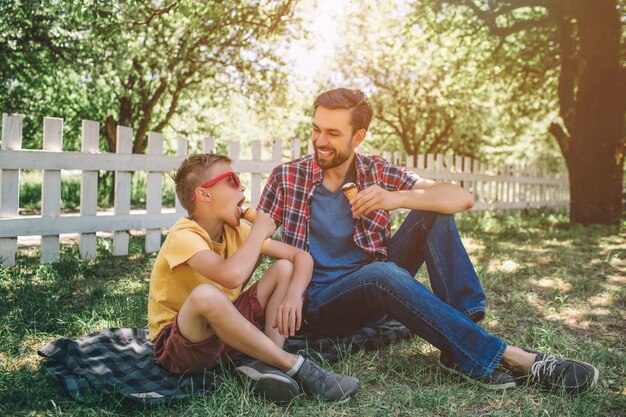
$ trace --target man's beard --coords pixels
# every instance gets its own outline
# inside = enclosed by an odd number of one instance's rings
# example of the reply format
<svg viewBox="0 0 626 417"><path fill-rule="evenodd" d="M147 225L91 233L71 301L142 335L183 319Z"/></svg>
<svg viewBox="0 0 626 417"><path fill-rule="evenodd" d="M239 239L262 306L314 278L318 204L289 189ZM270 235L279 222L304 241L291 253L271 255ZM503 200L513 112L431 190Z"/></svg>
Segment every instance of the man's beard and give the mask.
<svg viewBox="0 0 626 417"><path fill-rule="evenodd" d="M350 158L350 154L348 152L344 153L339 152L335 149L333 149L334 155L331 159L326 159L320 160L318 152L318 148L314 147L315 155L315 159L319 167L324 170L331 169L340 165L346 161Z"/></svg>

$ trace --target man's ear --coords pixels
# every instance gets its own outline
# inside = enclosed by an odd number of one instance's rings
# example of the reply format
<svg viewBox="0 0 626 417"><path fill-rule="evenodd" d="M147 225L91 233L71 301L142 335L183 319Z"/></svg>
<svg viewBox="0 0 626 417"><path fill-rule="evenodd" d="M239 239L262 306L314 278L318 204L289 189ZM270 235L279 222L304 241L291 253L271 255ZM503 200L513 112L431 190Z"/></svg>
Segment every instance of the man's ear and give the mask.
<svg viewBox="0 0 626 417"><path fill-rule="evenodd" d="M353 148L357 148L364 140L366 136L367 131L364 129L359 129L353 134L352 141Z"/></svg>

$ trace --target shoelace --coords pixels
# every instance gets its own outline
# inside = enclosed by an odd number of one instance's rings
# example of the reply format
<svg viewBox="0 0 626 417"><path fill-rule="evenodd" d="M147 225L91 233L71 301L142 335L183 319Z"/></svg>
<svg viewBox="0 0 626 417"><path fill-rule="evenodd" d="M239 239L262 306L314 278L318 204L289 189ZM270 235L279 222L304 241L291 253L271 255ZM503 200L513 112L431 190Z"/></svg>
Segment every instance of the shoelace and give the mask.
<svg viewBox="0 0 626 417"><path fill-rule="evenodd" d="M559 359L552 355L547 355L540 361L536 362L532 364L531 371L532 379L534 382L541 383L541 379L542 374L551 379L554 378L554 373L556 366L560 363Z"/></svg>
<svg viewBox="0 0 626 417"><path fill-rule="evenodd" d="M324 380L327 372L326 372L321 368L315 364L311 364L313 365L309 368L309 372L307 376L309 376L311 380L313 380L316 386L321 387L324 385Z"/></svg>

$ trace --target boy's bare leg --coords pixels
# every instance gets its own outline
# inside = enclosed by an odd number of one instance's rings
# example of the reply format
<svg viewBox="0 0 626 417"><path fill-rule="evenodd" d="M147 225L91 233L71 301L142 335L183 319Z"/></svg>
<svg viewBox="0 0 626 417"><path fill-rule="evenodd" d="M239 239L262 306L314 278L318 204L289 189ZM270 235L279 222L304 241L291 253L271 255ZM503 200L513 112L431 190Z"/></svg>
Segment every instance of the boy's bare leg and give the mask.
<svg viewBox="0 0 626 417"><path fill-rule="evenodd" d="M203 284L194 289L183 305L178 315L178 326L183 336L192 342L197 343L216 335L225 343L238 351L284 371L290 370L297 360L297 356L284 351L243 316L239 312L227 296L219 289L209 284Z"/></svg>
<svg viewBox="0 0 626 417"><path fill-rule="evenodd" d="M272 264L257 283L257 297L265 312L265 333L278 347L282 348L285 341L285 337L279 333L279 328L272 328L276 318L278 307L285 297L290 283L293 272L293 265L290 261L284 260L278 260Z"/></svg>

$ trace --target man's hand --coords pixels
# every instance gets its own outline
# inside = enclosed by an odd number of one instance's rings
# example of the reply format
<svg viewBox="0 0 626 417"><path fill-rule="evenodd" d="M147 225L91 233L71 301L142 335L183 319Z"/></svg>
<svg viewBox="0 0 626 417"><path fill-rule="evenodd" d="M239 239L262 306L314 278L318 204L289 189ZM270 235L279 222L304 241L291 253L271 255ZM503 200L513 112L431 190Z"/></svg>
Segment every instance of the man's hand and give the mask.
<svg viewBox="0 0 626 417"><path fill-rule="evenodd" d="M258 209L257 213L256 218L253 223L252 227L252 231L256 230L260 230L264 233L265 239L270 238L276 230L276 225L274 221L270 215Z"/></svg>
<svg viewBox="0 0 626 417"><path fill-rule="evenodd" d="M278 306L277 311L276 319L272 327L274 328L278 328L280 334L285 337L294 336L296 331L300 329L301 325L303 301L302 302L302 297L294 294L288 293L285 297L282 303Z"/></svg>
<svg viewBox="0 0 626 417"><path fill-rule="evenodd" d="M359 192L350 202L352 206L352 211L355 216L367 215L375 210L392 210L399 208L397 194L386 190L377 185L373 185Z"/></svg>

